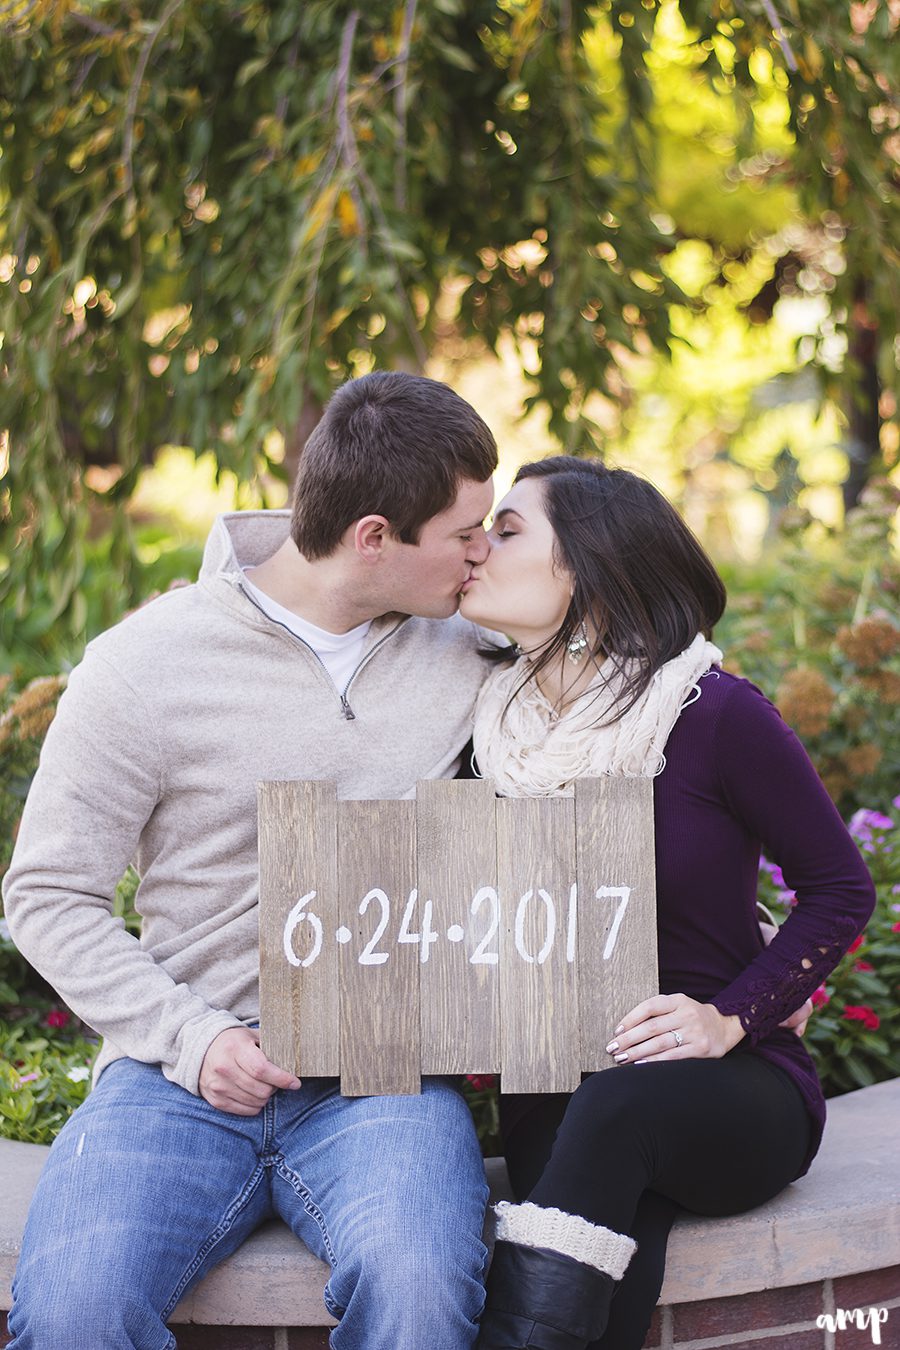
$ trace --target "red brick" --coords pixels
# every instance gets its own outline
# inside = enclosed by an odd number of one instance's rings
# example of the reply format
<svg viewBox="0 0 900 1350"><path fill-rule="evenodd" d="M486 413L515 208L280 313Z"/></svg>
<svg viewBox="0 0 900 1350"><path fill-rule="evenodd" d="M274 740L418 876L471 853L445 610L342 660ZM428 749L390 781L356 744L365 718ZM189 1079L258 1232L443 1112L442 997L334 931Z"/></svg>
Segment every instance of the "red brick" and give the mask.
<svg viewBox="0 0 900 1350"><path fill-rule="evenodd" d="M720 1350L823 1350L825 1333L821 1330L793 1333L787 1332L781 1333L777 1332L771 1337L755 1339L751 1342L736 1342L723 1344Z"/></svg>
<svg viewBox="0 0 900 1350"><path fill-rule="evenodd" d="M694 1303L673 1305L675 1341L679 1342L745 1331L759 1331L769 1327L777 1328L793 1324L814 1322L823 1309L821 1281L809 1284L769 1290Z"/></svg>
<svg viewBox="0 0 900 1350"><path fill-rule="evenodd" d="M662 1309L658 1306L654 1311L648 1332L644 1342L643 1350L658 1350L662 1340Z"/></svg>
<svg viewBox="0 0 900 1350"><path fill-rule="evenodd" d="M900 1265L876 1271L863 1272L837 1278L833 1281L834 1295L835 1308L850 1308L875 1306L900 1297Z"/></svg>
<svg viewBox="0 0 900 1350"><path fill-rule="evenodd" d="M274 1336L272 1328L256 1327L213 1326L189 1324L180 1324L169 1327L176 1338L178 1350L274 1350Z"/></svg>

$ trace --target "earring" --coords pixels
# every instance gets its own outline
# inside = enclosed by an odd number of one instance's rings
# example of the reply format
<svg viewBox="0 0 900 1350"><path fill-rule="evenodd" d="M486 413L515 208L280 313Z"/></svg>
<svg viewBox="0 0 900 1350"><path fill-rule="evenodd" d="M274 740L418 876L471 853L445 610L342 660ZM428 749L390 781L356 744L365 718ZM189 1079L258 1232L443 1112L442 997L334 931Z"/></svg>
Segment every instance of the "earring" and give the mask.
<svg viewBox="0 0 900 1350"><path fill-rule="evenodd" d="M567 653L569 658L574 664L578 664L582 659L588 646L588 642L585 623L582 621L579 632L571 637L566 646Z"/></svg>

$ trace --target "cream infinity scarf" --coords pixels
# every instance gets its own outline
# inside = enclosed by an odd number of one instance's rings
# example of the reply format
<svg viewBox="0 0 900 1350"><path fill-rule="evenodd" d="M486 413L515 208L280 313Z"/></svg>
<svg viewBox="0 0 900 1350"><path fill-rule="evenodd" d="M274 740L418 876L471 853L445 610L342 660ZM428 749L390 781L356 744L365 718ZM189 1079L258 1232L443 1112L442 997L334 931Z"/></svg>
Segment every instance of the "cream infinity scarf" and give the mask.
<svg viewBox="0 0 900 1350"><path fill-rule="evenodd" d="M623 676L611 658L602 665L588 689L559 717L533 680L514 697L504 719L503 714L511 695L523 678L529 658L522 656L510 666L498 668L484 684L476 705L474 735L475 754L481 775L494 781L501 796L573 795L575 779L586 776L620 775L626 777L655 776L665 768L664 746L682 709L700 695L698 678L723 659L721 650L698 633L688 648L659 668L645 692L625 715L610 725L600 726L623 684Z"/></svg>

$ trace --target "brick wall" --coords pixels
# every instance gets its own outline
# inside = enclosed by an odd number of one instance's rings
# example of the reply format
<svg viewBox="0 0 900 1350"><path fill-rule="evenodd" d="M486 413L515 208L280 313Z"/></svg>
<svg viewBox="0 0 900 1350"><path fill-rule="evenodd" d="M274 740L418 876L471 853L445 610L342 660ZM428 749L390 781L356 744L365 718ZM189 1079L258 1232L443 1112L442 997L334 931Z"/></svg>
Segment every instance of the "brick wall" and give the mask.
<svg viewBox="0 0 900 1350"><path fill-rule="evenodd" d="M889 1317L879 1330L881 1350L900 1350L900 1265L892 1268L803 1285L695 1303L671 1305L657 1309L644 1350L864 1350L874 1344L870 1329L859 1330L855 1325L833 1332L815 1326L820 1313L834 1313L836 1309L887 1308ZM180 1350L328 1350L328 1328L299 1329L181 1325L173 1327ZM0 1348L9 1343L3 1316Z"/></svg>
<svg viewBox="0 0 900 1350"><path fill-rule="evenodd" d="M820 1314L873 1306L888 1309L887 1321L879 1328L881 1350L900 1350L900 1266L797 1286L770 1290L697 1303L677 1304L656 1309L644 1350L860 1350L874 1343L868 1326L862 1331L852 1324L844 1330L831 1331L817 1327L816 1320Z"/></svg>

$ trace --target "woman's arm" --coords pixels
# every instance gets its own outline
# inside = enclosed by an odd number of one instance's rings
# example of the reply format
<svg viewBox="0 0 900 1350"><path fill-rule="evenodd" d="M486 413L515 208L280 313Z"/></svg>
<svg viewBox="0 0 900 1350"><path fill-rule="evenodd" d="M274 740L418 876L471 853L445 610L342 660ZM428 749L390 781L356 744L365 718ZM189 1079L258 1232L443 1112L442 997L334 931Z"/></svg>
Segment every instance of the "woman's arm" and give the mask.
<svg viewBox="0 0 900 1350"><path fill-rule="evenodd" d="M709 1002L724 1016L736 1015L753 1044L768 1034L799 1008L832 970L870 917L875 903L874 888L864 862L798 738L769 701L750 684L735 683L720 713L714 739L717 771L726 806L765 846L767 856L777 861L798 902L769 945L733 981Z"/></svg>

